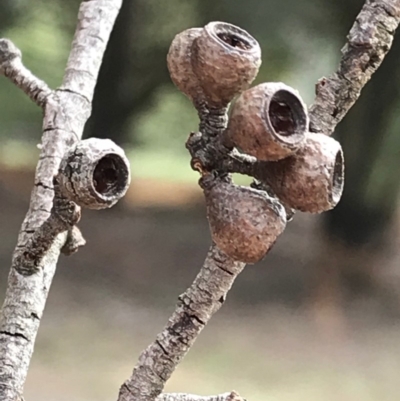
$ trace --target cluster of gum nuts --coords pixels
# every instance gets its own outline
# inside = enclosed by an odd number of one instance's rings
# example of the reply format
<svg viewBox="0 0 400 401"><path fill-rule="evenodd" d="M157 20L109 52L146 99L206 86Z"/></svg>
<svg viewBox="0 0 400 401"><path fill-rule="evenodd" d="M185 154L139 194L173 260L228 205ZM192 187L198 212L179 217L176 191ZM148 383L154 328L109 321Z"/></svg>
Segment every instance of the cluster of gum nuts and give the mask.
<svg viewBox="0 0 400 401"><path fill-rule="evenodd" d="M235 185L224 171L204 171L200 182L205 194L209 224L213 240L220 249L235 260L247 263L255 263L264 257L284 230L288 219L286 211L292 209L305 212L318 213L332 209L339 202L343 188L343 154L340 144L332 138L325 135L308 132L309 121L306 107L297 91L282 83L263 83L249 89L261 66L261 50L257 41L244 30L228 23L212 22L201 28L188 29L177 35L172 42L167 58L168 67L172 81L192 102L200 114L200 110L226 110L232 100L237 98L231 107L228 124L217 140L232 152L239 152L254 160L252 174L269 191Z"/></svg>

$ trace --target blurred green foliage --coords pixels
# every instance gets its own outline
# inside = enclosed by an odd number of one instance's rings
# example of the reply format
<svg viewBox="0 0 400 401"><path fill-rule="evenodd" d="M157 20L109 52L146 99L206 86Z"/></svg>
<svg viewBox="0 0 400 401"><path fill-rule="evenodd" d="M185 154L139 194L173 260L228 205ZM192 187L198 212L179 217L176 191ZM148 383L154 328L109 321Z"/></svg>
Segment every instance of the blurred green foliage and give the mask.
<svg viewBox="0 0 400 401"><path fill-rule="evenodd" d="M194 177L188 165L188 156L183 144L189 132L197 128L196 114L189 101L171 85L165 61L169 45L175 34L191 26L201 26L211 20L222 20L240 25L259 40L263 53L263 63L255 84L264 81L282 81L298 89L307 103L312 103L315 82L322 76L329 74L335 70L346 35L363 3L363 0L305 0L300 2L296 0L221 0L217 2L210 0L172 0L161 3L156 0L125 0L107 49L96 89L92 115L84 135L111 138L127 147L132 159L134 175L141 177L157 177L166 180L188 180ZM397 57L399 45L394 45L392 61L386 61L365 90L361 99L338 129L337 134L343 144L347 163L346 187L343 199L335 211L327 215L327 230L350 243L361 243L384 231L394 214L396 208L400 183L396 173L399 166L400 137L397 133L400 121L396 112L399 97L394 83L398 81ZM11 38L22 49L25 65L55 88L60 84L74 29L80 0L40 0L32 2L25 0L3 0L0 4L0 34ZM0 79L0 156L2 163L33 165L37 156L36 144L40 139L41 112L24 95L4 79Z"/></svg>
<svg viewBox="0 0 400 401"><path fill-rule="evenodd" d="M129 42L129 48L125 48L128 66L125 76L119 78L122 89L132 96L139 92L153 69L163 70L163 77L143 100L139 98L132 102L128 120L129 132L128 140L140 148L148 150L152 153L166 150L182 155L185 151L183 144L187 133L196 128L196 115L187 99L173 88L166 72L165 57L170 43L175 34L188 27L201 25L212 19L220 19L239 24L252 33L260 41L263 51L263 64L257 81L274 80L283 80L299 88L307 101L312 101L313 83L332 63L334 46L325 23L318 23L323 13L318 1L308 0L305 7L299 7L295 1L282 2L283 8L277 1L261 2L253 0L247 3L222 1L215 4L209 0L189 2L174 0L163 5L162 10L158 1L124 0L131 6L132 20ZM33 3L21 1L0 3L0 14L7 17L9 23L0 25L0 34L10 38L22 49L25 65L54 88L60 84L73 33L79 1L73 0L67 4L61 1L40 0ZM0 115L1 125L0 138L2 142L14 141L27 142L29 146L40 138L41 113L29 100L6 80L2 79L0 83ZM113 87L113 99L106 99L108 105L121 102L117 95L119 88ZM320 34L313 36L318 26L322 29ZM26 163L25 156L20 162ZM201 14L209 14L209 19Z"/></svg>

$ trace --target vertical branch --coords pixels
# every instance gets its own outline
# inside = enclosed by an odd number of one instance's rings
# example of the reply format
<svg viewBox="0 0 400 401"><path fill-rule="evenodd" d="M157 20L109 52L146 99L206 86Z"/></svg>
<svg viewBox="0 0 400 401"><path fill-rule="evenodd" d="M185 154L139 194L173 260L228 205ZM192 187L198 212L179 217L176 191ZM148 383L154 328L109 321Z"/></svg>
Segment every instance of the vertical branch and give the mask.
<svg viewBox="0 0 400 401"><path fill-rule="evenodd" d="M122 0L93 0L82 2L78 17L78 22L62 86L59 90L47 94L43 103L44 111L42 149L36 170L34 187L31 196L29 209L21 228L16 249L13 256L13 266L10 272L6 295L1 314L0 327L0 401L13 401L21 399L36 336L60 252L67 238L67 230L51 239L51 245L42 257L36 271L29 275L21 275L18 271L26 271L20 264L26 262L26 258L20 256L25 250L30 238L42 225L50 215L54 198L53 178L57 173L60 161L68 147L81 138L84 125L90 114L92 97L104 51ZM36 90L38 86L27 84L26 73L23 77L16 69L12 70L13 63L9 63L5 74L26 92L30 87ZM30 74L29 80L37 79ZM30 98L40 98L31 94Z"/></svg>

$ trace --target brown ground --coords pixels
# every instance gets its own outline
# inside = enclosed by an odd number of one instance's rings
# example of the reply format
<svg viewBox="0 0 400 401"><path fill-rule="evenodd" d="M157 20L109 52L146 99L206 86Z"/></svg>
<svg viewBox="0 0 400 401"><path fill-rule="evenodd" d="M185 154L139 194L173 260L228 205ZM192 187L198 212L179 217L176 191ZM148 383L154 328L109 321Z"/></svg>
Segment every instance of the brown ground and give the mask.
<svg viewBox="0 0 400 401"><path fill-rule="evenodd" d="M100 400L113 400L122 381L128 376L140 350L148 344L160 329L173 309L176 298L192 280L204 258L210 241L200 194L197 190L157 183L134 182L126 204L109 211L86 212L80 225L89 244L77 254L61 260L41 328L26 390L27 401ZM203 394L228 391L234 388L251 401L263 400L300 401L395 400L400 389L397 372L400 367L400 322L397 317L381 311L386 309L377 301L367 298L359 299L339 311L331 307L318 308L318 320L308 306L314 275L315 257L318 252L319 237L316 218L298 215L265 261L256 266L248 266L231 292L227 303L206 329L189 355L168 384L170 391L189 391ZM0 175L0 297L4 293L11 254L26 207L33 174L3 171ZM166 208L161 199L181 208ZM151 204L152 208L142 207Z"/></svg>

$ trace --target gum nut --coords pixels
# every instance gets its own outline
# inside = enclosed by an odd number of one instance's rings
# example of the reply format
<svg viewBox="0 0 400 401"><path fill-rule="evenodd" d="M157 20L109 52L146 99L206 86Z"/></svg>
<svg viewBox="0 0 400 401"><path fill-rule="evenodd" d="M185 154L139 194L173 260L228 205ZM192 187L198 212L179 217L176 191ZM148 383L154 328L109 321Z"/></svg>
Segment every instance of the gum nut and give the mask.
<svg viewBox="0 0 400 401"><path fill-rule="evenodd" d="M205 191L208 219L213 240L222 251L235 260L251 264L255 263L261 260L271 248L280 234L284 231L286 224L286 215L283 206L276 200L268 196L266 192L222 182L220 182Z"/></svg>
<svg viewBox="0 0 400 401"><path fill-rule="evenodd" d="M66 197L80 206L92 209L99 209L108 208L114 205L120 199L124 196L128 189L130 182L130 166L129 161L126 157L124 151L112 141L108 139L90 138L78 142L68 150L61 161L58 178L60 189Z"/></svg>
<svg viewBox="0 0 400 401"><path fill-rule="evenodd" d="M180 91L184 93L187 97L193 101L197 101L200 96L201 98L201 89L197 78L193 72L191 57L193 41L201 35L203 28L192 28L184 31L175 36L170 46L167 58L167 64L171 79Z"/></svg>
<svg viewBox="0 0 400 401"><path fill-rule="evenodd" d="M344 179L344 159L341 145L334 138L321 134L307 133L305 143L296 154L278 162L265 163L263 175L267 177L266 181L281 200L289 206L300 211L314 213L320 213L334 208L340 200L343 191Z"/></svg>
<svg viewBox="0 0 400 401"><path fill-rule="evenodd" d="M308 125L308 118L306 106L297 91L282 83L263 83L243 92L233 105L226 134L229 142L243 152L263 161L274 161L282 159L296 152L301 146L304 141Z"/></svg>
<svg viewBox="0 0 400 401"><path fill-rule="evenodd" d="M222 107L227 105L233 98L244 90L248 88L256 76L261 64L261 50L257 41L248 33L244 30L231 24L220 22L212 22L205 26L201 34L195 41L193 45L192 62L194 72L198 78L205 95L208 104L215 107Z"/></svg>

